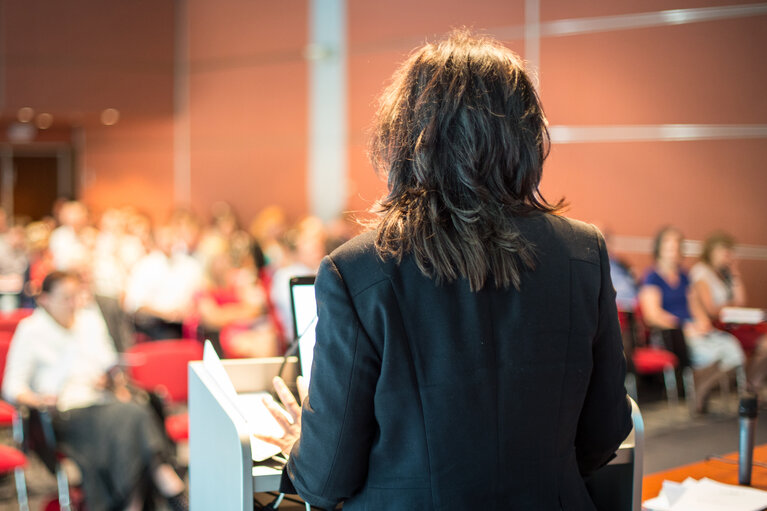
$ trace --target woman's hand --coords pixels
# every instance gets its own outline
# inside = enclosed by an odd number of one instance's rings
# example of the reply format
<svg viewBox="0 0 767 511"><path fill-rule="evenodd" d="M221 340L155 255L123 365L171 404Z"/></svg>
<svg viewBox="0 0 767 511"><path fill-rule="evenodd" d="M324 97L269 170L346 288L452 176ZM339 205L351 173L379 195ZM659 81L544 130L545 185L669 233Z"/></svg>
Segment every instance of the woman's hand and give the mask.
<svg viewBox="0 0 767 511"><path fill-rule="evenodd" d="M284 455L289 456L291 450L296 441L300 438L301 430L301 405L297 402L285 383L280 377L273 378L273 384L278 396L285 407L292 420L288 419L279 405L271 399L264 399L264 403L267 408L275 419L285 432L283 436L279 438L265 435L254 435L259 439L274 445L279 446ZM307 386L303 378L300 375L296 381L301 403L303 402L308 392Z"/></svg>

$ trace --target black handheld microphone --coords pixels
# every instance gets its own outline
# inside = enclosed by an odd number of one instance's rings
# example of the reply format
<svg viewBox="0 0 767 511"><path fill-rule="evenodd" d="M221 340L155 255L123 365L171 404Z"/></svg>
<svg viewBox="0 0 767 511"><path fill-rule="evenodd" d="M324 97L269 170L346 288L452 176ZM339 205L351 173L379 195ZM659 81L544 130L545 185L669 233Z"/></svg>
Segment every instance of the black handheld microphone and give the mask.
<svg viewBox="0 0 767 511"><path fill-rule="evenodd" d="M756 395L749 395L741 398L739 408L739 420L740 424L739 443L739 484L744 485L751 485L751 480L752 466L758 403Z"/></svg>

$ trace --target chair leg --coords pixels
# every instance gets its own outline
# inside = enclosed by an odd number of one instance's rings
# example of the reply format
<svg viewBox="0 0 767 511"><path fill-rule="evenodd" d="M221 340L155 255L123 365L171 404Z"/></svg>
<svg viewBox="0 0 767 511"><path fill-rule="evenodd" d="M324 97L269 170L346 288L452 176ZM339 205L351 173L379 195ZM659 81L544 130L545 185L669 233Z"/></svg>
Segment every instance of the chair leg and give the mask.
<svg viewBox="0 0 767 511"><path fill-rule="evenodd" d="M730 388L730 375L725 372L721 374L719 380L720 392L724 405L724 412L729 414L730 410L730 404L729 400Z"/></svg>
<svg viewBox="0 0 767 511"><path fill-rule="evenodd" d="M61 511L72 511L69 489L69 481L63 466L59 463L56 472L59 501L59 506Z"/></svg>
<svg viewBox="0 0 767 511"><path fill-rule="evenodd" d="M624 386L628 394L634 401L638 401L637 391L637 387L636 374L628 372L626 374Z"/></svg>
<svg viewBox="0 0 767 511"><path fill-rule="evenodd" d="M682 372L683 383L685 392L685 397L691 417L695 415L695 411L696 395L693 371L690 367L685 367Z"/></svg>
<svg viewBox="0 0 767 511"><path fill-rule="evenodd" d="M669 407L672 411L677 409L678 404L678 391L676 379L676 375L674 367L669 365L664 368L664 379Z"/></svg>
<svg viewBox="0 0 767 511"><path fill-rule="evenodd" d="M25 477L23 469L20 467L14 468L14 476L18 502L20 511L29 511L29 507L27 489Z"/></svg>

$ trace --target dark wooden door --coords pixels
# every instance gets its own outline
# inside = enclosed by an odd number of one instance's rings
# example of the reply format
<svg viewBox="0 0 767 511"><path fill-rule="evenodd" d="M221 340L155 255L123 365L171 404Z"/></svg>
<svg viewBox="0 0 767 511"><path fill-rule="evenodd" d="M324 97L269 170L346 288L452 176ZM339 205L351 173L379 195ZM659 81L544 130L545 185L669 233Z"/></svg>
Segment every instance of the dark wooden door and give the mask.
<svg viewBox="0 0 767 511"><path fill-rule="evenodd" d="M58 192L58 158L54 155L51 156L14 156L13 165L15 172L15 181L13 198L14 204L14 216L25 216L33 220L38 220L47 215L51 215L51 209Z"/></svg>

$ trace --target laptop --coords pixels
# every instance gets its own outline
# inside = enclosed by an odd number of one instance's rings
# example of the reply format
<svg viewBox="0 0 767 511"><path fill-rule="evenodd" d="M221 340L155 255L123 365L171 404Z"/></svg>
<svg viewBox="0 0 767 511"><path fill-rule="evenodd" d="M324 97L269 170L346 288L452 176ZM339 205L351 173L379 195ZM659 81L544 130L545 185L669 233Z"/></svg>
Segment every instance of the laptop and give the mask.
<svg viewBox="0 0 767 511"><path fill-rule="evenodd" d="M301 276L290 278L290 291L293 316L293 324L296 335L295 341L298 345L298 355L301 374L308 385L312 366L314 348L316 339L315 330L318 317L314 286L315 282L315 276Z"/></svg>

